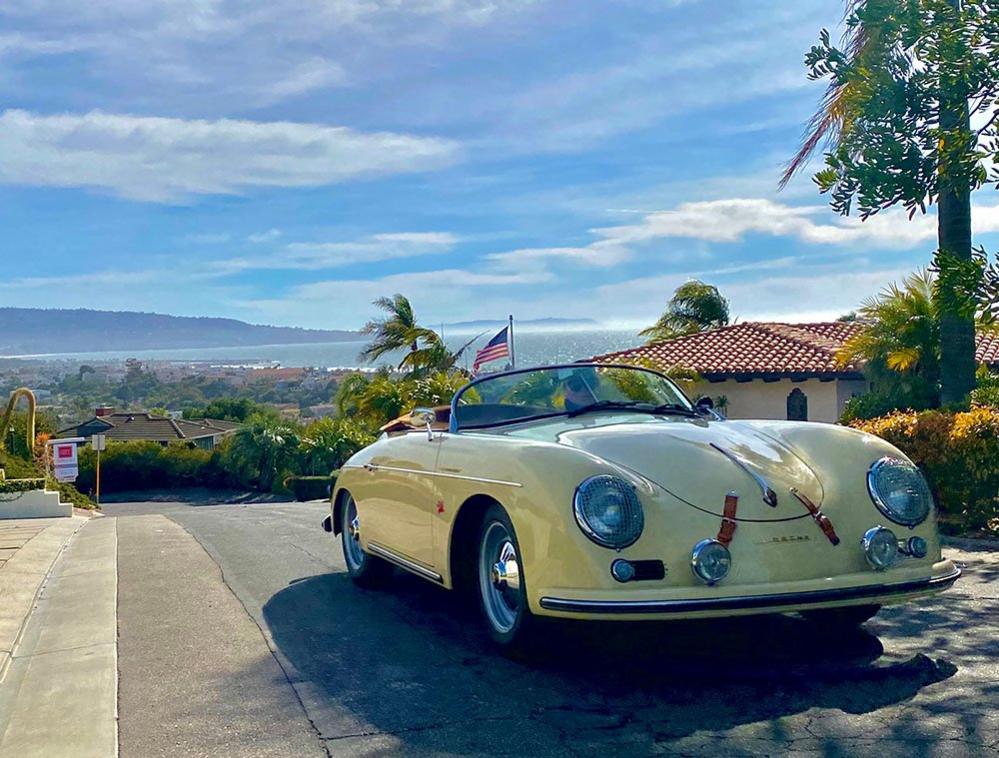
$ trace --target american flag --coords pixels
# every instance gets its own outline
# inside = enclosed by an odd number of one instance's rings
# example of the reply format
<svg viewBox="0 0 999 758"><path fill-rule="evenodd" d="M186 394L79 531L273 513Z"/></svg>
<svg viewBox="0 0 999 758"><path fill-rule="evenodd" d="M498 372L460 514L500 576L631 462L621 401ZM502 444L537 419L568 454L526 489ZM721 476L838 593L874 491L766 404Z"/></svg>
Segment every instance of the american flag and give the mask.
<svg viewBox="0 0 999 758"><path fill-rule="evenodd" d="M477 373L482 364L502 358L510 355L508 341L509 327L504 327L482 348L476 353L472 368L472 373Z"/></svg>

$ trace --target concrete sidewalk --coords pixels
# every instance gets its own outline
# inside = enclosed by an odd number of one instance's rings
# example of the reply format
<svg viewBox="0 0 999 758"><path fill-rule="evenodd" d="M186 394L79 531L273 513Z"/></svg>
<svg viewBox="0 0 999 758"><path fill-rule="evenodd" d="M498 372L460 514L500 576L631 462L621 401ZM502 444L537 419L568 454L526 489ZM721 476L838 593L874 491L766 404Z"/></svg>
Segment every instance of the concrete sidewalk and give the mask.
<svg viewBox="0 0 999 758"><path fill-rule="evenodd" d="M89 519L84 517L75 516L70 518L0 520L0 682L2 682L13 650L28 616L33 608L40 589L54 562L71 538Z"/></svg>
<svg viewBox="0 0 999 758"><path fill-rule="evenodd" d="M7 670L0 684L0 758L29 758L33 756L113 756L117 754L117 523L115 519L61 519L29 539L0 570L0 586L23 608L26 604L31 615L0 606L0 621L6 639L14 637Z"/></svg>

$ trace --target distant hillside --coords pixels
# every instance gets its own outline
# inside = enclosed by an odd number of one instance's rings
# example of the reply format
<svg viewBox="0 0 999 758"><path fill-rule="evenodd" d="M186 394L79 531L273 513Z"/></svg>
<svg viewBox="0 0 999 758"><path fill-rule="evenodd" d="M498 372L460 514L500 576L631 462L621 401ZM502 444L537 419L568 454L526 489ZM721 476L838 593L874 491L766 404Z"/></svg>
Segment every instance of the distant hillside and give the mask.
<svg viewBox="0 0 999 758"><path fill-rule="evenodd" d="M0 308L0 355L178 348L264 345L344 341L360 339L359 332L334 331L255 325L232 319L199 317L182 317L140 312L117 312L82 309L70 310L54 309Z"/></svg>

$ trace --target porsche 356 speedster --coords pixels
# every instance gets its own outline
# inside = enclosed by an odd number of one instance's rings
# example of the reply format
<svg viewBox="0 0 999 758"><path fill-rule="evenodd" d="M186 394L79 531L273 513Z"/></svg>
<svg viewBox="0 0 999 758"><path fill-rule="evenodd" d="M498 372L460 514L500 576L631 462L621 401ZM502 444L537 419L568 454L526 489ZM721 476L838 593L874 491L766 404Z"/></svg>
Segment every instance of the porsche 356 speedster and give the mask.
<svg viewBox="0 0 999 758"><path fill-rule="evenodd" d="M932 494L920 471L903 453L879 438L842 426L804 422L723 420L710 409L710 400L693 404L669 378L650 370L632 366L576 364L495 373L472 381L455 395L449 408L416 409L347 461L338 475L324 529L339 535L347 569L358 586L382 583L396 566L444 587L476 594L487 629L498 644L514 648L528 640L539 616L590 619L678 619L793 612L826 624L859 625L884 606L947 589L961 572L940 553Z"/></svg>

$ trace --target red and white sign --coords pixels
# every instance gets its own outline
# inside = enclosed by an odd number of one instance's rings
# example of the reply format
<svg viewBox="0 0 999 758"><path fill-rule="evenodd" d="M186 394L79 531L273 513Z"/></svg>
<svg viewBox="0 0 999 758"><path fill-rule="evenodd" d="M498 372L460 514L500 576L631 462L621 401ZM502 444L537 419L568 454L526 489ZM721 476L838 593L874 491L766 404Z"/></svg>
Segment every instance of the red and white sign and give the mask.
<svg viewBox="0 0 999 758"><path fill-rule="evenodd" d="M64 482L74 481L78 476L78 440L58 439L48 442L52 449L53 474L57 481Z"/></svg>

